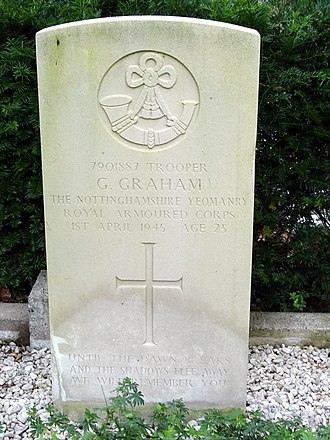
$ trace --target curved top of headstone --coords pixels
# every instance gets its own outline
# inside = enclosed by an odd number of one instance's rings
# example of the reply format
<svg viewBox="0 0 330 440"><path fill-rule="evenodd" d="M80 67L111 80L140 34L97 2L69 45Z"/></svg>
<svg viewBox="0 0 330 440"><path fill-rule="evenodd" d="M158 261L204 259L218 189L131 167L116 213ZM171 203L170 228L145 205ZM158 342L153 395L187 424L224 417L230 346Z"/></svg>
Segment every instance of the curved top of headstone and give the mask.
<svg viewBox="0 0 330 440"><path fill-rule="evenodd" d="M177 23L198 26L207 26L227 29L259 35L258 31L254 29L228 23L189 17L169 16L145 16L129 16L117 17L99 18L66 23L46 28L39 31L36 35L48 32L55 31L59 29L63 29L75 27L81 27L93 25L124 23L122 22L135 24L145 22L155 23L159 22L166 23Z"/></svg>

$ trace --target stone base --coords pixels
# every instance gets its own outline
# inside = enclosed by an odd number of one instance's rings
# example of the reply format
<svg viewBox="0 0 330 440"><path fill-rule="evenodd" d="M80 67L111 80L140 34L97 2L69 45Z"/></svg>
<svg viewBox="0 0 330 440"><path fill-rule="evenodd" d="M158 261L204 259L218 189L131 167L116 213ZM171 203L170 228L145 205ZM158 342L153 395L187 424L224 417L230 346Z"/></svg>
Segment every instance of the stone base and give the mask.
<svg viewBox="0 0 330 440"><path fill-rule="evenodd" d="M50 348L50 344L49 337L50 339L49 320L48 293L47 280L47 272L43 269L40 273L35 283L29 296L28 303L29 324L30 336L30 344L32 348L40 349L43 348Z"/></svg>
<svg viewBox="0 0 330 440"><path fill-rule="evenodd" d="M286 344L284 345L315 346L321 348L325 348L330 347L330 313L283 313L277 312L273 313L267 312L252 312L250 316L250 332L249 345L265 345L263 344L277 345Z"/></svg>
<svg viewBox="0 0 330 440"><path fill-rule="evenodd" d="M305 346L312 345L321 348L330 348L330 313L289 313L251 312L250 319L250 331L249 346L266 344L275 345L296 345ZM30 345L34 348L50 348L49 333L48 301L47 272L41 271L29 297L29 304L0 303L0 340L7 343L12 341L24 345Z"/></svg>
<svg viewBox="0 0 330 440"><path fill-rule="evenodd" d="M28 345L29 343L29 334L28 315L28 311L27 304L15 303L0 303L0 340L5 343L14 342L17 344Z"/></svg>

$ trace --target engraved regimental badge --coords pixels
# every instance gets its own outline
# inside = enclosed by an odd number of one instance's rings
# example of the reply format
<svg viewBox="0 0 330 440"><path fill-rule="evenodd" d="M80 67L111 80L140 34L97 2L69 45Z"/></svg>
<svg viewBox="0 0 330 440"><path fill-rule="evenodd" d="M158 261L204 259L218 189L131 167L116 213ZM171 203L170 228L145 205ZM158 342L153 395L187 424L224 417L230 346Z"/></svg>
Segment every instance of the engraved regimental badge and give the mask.
<svg viewBox="0 0 330 440"><path fill-rule="evenodd" d="M179 137L185 135L199 104L199 96L197 84L188 69L176 59L166 54L158 52L138 52L126 56L114 64L106 73L101 83L99 91L99 103L103 111L104 122L113 135L124 139L137 148L146 150L164 146Z"/></svg>

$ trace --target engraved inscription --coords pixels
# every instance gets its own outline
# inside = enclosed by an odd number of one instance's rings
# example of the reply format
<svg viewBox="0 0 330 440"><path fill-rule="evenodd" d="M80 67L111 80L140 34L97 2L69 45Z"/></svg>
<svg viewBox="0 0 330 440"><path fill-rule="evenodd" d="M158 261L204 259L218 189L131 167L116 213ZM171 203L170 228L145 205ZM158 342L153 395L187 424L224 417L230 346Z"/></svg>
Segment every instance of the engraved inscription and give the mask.
<svg viewBox="0 0 330 440"><path fill-rule="evenodd" d="M99 103L104 112L113 133L129 142L141 147L147 151L156 147L165 145L186 133L196 111L199 101L197 86L191 75L183 65L169 55L153 52L141 52L128 55L113 65L105 75L102 81L99 92Z"/></svg>
<svg viewBox="0 0 330 440"><path fill-rule="evenodd" d="M93 192L88 194L50 194L51 205L58 207L67 224L73 232L82 234L91 232L123 234L144 233L150 236L154 233L163 234L172 230L179 230L185 235L203 235L214 234L226 236L233 230L232 226L240 220L243 212L250 204L251 200L239 194L226 195L221 190L211 191L212 181L207 177L211 169L211 165L201 162L126 162L109 162L101 160L90 162L90 175L95 183Z"/></svg>
<svg viewBox="0 0 330 440"><path fill-rule="evenodd" d="M169 289L178 289L182 292L183 287L182 285L183 279L182 277L176 280L154 280L154 269L153 248L156 243L142 243L145 248L145 276L143 280L129 279L123 279L116 276L116 288L137 287L142 287L145 291L145 340L143 345L157 345L154 340L153 331L153 298L154 288L159 287Z"/></svg>
<svg viewBox="0 0 330 440"><path fill-rule="evenodd" d="M113 387L121 380L127 376L138 382L142 388L157 387L179 388L220 389L226 387L227 381L232 371L231 361L227 357L222 358L214 355L206 355L200 356L195 354L181 355L142 355L136 356L128 354L108 354L106 357L90 353L71 353L67 355L69 362L67 367L72 386L94 386L101 385Z"/></svg>

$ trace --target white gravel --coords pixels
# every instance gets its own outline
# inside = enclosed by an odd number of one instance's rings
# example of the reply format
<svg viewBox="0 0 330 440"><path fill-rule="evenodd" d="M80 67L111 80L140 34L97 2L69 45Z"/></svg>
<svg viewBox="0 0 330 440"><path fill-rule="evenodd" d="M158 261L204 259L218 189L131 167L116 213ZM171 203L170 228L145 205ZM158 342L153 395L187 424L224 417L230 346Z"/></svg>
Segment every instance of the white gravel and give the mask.
<svg viewBox="0 0 330 440"><path fill-rule="evenodd" d="M295 418L301 418L305 426L330 425L330 349L318 349L314 347L282 346L281 347L261 346L250 348L247 403L249 411L261 410L267 418L274 420L281 418L289 420Z"/></svg>
<svg viewBox="0 0 330 440"><path fill-rule="evenodd" d="M261 410L266 417L275 420L279 418L290 419L300 417L305 425L315 427L319 425L330 425L330 349L318 349L314 347L304 347L290 346L272 347L267 345L250 348L248 384L247 407L249 411ZM45 408L51 404L50 354L49 350L33 350L28 347L20 347L11 342L9 345L0 345L0 424L5 432L0 435L0 439L9 440L29 439L28 417L27 412L31 407L36 407L41 418L47 417Z"/></svg>

